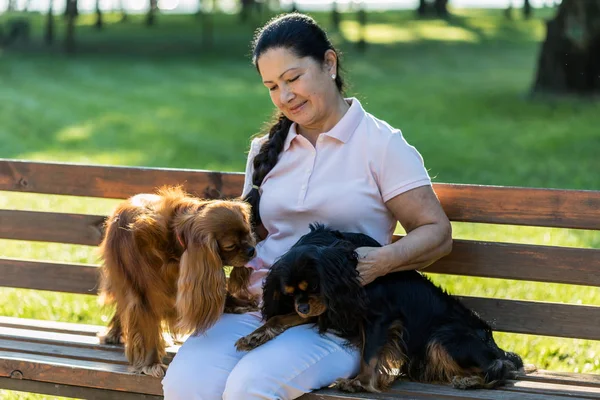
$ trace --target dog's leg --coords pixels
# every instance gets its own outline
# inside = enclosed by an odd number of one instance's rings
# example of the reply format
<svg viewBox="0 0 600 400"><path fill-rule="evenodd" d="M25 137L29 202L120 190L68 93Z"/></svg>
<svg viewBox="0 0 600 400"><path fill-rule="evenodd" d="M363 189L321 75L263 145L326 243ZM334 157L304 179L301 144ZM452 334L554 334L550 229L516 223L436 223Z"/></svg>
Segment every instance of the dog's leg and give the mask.
<svg viewBox="0 0 600 400"><path fill-rule="evenodd" d="M472 331L448 329L429 343L426 375L429 381L434 381L451 383L456 388L462 389L493 388L502 384L522 365L520 357L512 360L504 356L504 352L495 345L493 339L486 341Z"/></svg>
<svg viewBox="0 0 600 400"><path fill-rule="evenodd" d="M111 320L108 326L106 331L97 334L100 344L109 344L120 345L124 344L120 313L117 307L117 310Z"/></svg>
<svg viewBox="0 0 600 400"><path fill-rule="evenodd" d="M274 338L289 328L296 326L314 322L314 318L302 318L296 313L283 315L272 317L263 325L250 334L239 339L235 344L238 351L249 351L265 343Z"/></svg>
<svg viewBox="0 0 600 400"><path fill-rule="evenodd" d="M360 372L355 378L347 379L338 379L334 385L337 389L348 392L357 392L364 391L376 393L387 390L399 374L403 364L406 360L404 349L403 328L401 321L397 320L391 323L386 320L380 320L373 323L368 323L365 329Z"/></svg>
<svg viewBox="0 0 600 400"><path fill-rule="evenodd" d="M237 314L241 314L249 312L257 311L259 310L258 303L254 298L248 299L243 299L237 298L232 295L227 293L225 304L224 313Z"/></svg>
<svg viewBox="0 0 600 400"><path fill-rule="evenodd" d="M161 362L165 354L165 343L162 336L161 321L160 317L154 314L152 306L143 301L137 300L133 300L124 311L123 325L126 336L126 354L134 372L150 375L155 377L162 378L166 370L167 366Z"/></svg>

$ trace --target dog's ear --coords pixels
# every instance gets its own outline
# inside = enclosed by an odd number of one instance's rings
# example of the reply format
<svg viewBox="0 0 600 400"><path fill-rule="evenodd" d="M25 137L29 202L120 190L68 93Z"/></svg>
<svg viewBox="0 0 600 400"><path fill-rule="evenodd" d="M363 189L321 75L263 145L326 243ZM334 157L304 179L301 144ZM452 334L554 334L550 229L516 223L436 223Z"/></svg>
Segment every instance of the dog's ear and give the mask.
<svg viewBox="0 0 600 400"><path fill-rule="evenodd" d="M293 297L282 294L281 290L282 286L282 274L284 270L284 266L275 262L265 279L263 286L263 301L261 309L263 319L266 320L278 315L284 315L295 312Z"/></svg>
<svg viewBox="0 0 600 400"><path fill-rule="evenodd" d="M353 246L347 242L341 240L333 245L320 250L319 259L319 267L321 290L327 306L328 312L323 315L319 322L319 330L333 329L344 331L355 330L366 313L366 295L360 282L356 267L357 261Z"/></svg>
<svg viewBox="0 0 600 400"><path fill-rule="evenodd" d="M226 280L221 258L218 253L218 246L212 234L205 234L198 238L186 238L186 249L181 258L179 276L177 287L176 309L178 314L177 333L184 334L197 331L202 332L212 326L223 313L226 296Z"/></svg>

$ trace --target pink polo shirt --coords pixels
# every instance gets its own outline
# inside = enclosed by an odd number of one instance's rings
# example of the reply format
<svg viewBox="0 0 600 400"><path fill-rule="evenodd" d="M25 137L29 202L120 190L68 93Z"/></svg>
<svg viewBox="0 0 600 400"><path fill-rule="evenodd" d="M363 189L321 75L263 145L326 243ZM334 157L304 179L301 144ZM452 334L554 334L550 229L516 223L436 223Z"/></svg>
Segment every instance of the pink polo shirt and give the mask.
<svg viewBox="0 0 600 400"><path fill-rule="evenodd" d="M249 263L254 269L251 280L251 293L260 294L263 280L270 266L302 236L309 231L309 223L320 222L342 231L359 232L369 235L383 245L390 243L397 221L384 203L402 193L414 188L432 184L421 157L417 150L406 142L401 132L366 112L356 98L346 99L352 104L345 115L330 131L320 134L315 147L305 138L296 132L296 123L291 127L276 165L265 178L261 186L260 214L268 236L256 246L257 258ZM267 136L252 140L247 166L243 196L247 194L252 187L253 160Z"/></svg>

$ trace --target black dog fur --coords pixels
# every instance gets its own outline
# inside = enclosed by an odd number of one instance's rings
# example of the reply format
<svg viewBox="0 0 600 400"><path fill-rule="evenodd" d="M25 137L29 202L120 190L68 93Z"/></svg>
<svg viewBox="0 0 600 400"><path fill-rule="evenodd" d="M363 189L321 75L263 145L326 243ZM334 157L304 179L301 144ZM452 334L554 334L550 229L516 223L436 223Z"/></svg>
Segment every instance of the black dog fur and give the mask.
<svg viewBox="0 0 600 400"><path fill-rule="evenodd" d="M310 233L305 235L273 265L264 283L262 313L267 323L236 343L237 350L250 350L266 342L292 326L314 322L321 333L329 331L337 334L361 350L362 359L360 372L356 378L338 380L335 386L342 390L379 392L387 389L400 374L419 382L451 383L458 388L492 388L500 385L516 371L523 368L523 362L517 354L503 351L494 341L491 327L475 313L467 308L456 298L448 294L417 271L409 271L390 273L363 287L358 280L356 248L364 246L375 247L381 246L374 239L362 234L340 232L318 224L312 224Z"/></svg>

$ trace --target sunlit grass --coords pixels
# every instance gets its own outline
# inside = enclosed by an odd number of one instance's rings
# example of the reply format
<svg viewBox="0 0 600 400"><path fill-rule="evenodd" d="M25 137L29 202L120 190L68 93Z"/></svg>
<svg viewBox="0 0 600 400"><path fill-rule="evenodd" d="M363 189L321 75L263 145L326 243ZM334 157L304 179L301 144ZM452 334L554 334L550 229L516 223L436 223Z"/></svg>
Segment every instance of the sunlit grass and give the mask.
<svg viewBox="0 0 600 400"><path fill-rule="evenodd" d="M215 49L199 51L192 42L201 37L201 24L191 16L161 16L156 30L147 30L135 15L130 23L118 24L107 14L108 29L96 33L89 16L80 18L78 32L84 50L101 43L103 53L66 58L56 54L3 53L0 64L0 157L91 163L243 171L249 138L258 131L273 109L268 96L246 55L253 28L239 25L235 17L218 19ZM401 129L408 141L419 149L435 182L442 182L600 190L600 139L597 126L600 104L574 100L533 102L526 97L534 75L539 43L545 32L544 20L506 21L500 13L454 10L455 17L449 21L414 21L412 13L370 13L366 39L372 43L363 55L354 49L359 27L354 15L344 15L340 33L331 35L344 54L343 60L350 86L349 95L356 95L368 111ZM505 280L432 275L433 280L452 292L461 295L600 305L599 288ZM93 296L1 288L0 314L4 315L105 325L110 312L100 307ZM523 355L527 362L550 370L600 373L600 342L497 333L500 344ZM600 249L600 233L577 230L453 223L454 238ZM0 192L0 208L108 215L116 201ZM5 240L0 240L0 256L72 263L98 264L98 255L94 247ZM0 398L22 399L13 394L0 390ZM185 54L175 46L191 44ZM328 15L315 15L327 26ZM50 398L31 395L30 399ZM42 31L39 23L33 33Z"/></svg>

